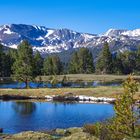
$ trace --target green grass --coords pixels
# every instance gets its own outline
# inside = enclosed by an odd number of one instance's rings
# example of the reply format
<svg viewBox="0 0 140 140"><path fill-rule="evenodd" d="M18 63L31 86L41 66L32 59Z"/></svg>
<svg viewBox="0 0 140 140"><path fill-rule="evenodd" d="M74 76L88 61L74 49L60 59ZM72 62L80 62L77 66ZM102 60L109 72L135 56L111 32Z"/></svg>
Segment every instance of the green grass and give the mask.
<svg viewBox="0 0 140 140"><path fill-rule="evenodd" d="M91 82L96 81L109 82L122 81L127 80L125 79L129 76L127 75L103 75L87 74L68 74L66 75L58 75L56 76L57 80L61 82L64 76L66 76L69 83L70 82ZM51 76L39 76L35 79L38 81L39 81L39 77L41 77L41 80L45 82L49 81L49 80ZM12 80L12 78L8 77L7 77L2 80L0 80L0 83L9 82L13 81ZM134 76L135 79L140 81L140 76Z"/></svg>
<svg viewBox="0 0 140 140"><path fill-rule="evenodd" d="M49 88L31 89L0 89L0 95L6 95L4 94L15 95L30 96L34 96L43 97L46 95L65 95L65 93L72 93L75 95L84 95L98 97L115 97L119 94L123 93L123 88L120 86L116 87L110 86L98 86L100 87L82 88ZM123 81L129 76L125 75L102 75L84 74L69 74L71 75L66 75L68 79L68 81L76 82L77 81L85 82L98 81L108 82L117 81ZM42 80L45 81L46 81L51 77L49 76L42 76ZM140 100L140 92L137 92L135 98ZM60 81L63 79L64 75L61 75L56 77ZM140 76L134 76L134 80L135 79L139 81L140 81ZM140 85L139 88L140 90Z"/></svg>
<svg viewBox="0 0 140 140"><path fill-rule="evenodd" d="M127 75L103 75L87 74L70 74L66 75L66 76L69 82L81 82L79 81L83 82L81 81L87 82L98 81L107 82L118 81L122 81L127 80L125 79L129 76ZM51 76L41 76L43 82L44 81L48 81ZM56 76L56 77L58 81L62 81L62 80L64 76L65 75L60 75ZM140 80L140 76L134 76L135 79ZM38 77L37 79L39 79Z"/></svg>

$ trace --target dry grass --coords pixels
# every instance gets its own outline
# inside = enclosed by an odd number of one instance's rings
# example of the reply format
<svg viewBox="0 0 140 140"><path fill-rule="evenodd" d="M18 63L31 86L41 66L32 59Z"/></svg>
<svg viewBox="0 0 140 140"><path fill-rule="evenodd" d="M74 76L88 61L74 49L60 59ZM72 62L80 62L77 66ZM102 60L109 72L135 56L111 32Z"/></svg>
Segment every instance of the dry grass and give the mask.
<svg viewBox="0 0 140 140"><path fill-rule="evenodd" d="M68 80L69 81L73 82L80 81L88 82L97 81L109 82L114 81L122 81L127 80L125 79L129 76L127 75L102 75L86 74L70 74L66 75L66 76ZM41 76L43 82L44 81L48 81L51 76ZM64 76L65 75L59 75L57 76L56 76L58 81L62 81L62 80ZM134 76L135 79L140 80L140 76Z"/></svg>
<svg viewBox="0 0 140 140"><path fill-rule="evenodd" d="M121 87L108 87L110 86L106 87L102 86L101 87L89 88L57 88L52 89L48 88L32 89L0 89L0 95L4 95L6 94L11 95L15 95L30 96L34 96L43 97L47 95L65 95L67 93L73 93L75 95L82 95L98 97L115 97L119 94L123 93L123 88ZM140 99L140 92L137 92L137 93L135 97L136 99Z"/></svg>
<svg viewBox="0 0 140 140"><path fill-rule="evenodd" d="M0 95L6 95L4 94L13 95L31 96L45 97L43 96L48 95L64 95L67 93L72 93L75 95L84 95L98 97L116 97L116 95L123 93L123 88L118 86L119 87L107 86L98 86L100 87L82 88L49 88L31 89L0 89ZM106 82L117 81L123 81L129 76L119 75L102 75L84 74L72 74L70 75L66 75L67 76L69 81L88 81L86 82L93 81L102 81ZM47 81L48 80L50 76L42 76L42 80L45 81ZM57 79L61 81L64 76L64 75L59 75L61 76L57 76ZM140 99L140 92L137 92L136 96L135 97L136 99ZM134 79L140 80L140 76L134 76ZM139 88L140 90L140 85Z"/></svg>

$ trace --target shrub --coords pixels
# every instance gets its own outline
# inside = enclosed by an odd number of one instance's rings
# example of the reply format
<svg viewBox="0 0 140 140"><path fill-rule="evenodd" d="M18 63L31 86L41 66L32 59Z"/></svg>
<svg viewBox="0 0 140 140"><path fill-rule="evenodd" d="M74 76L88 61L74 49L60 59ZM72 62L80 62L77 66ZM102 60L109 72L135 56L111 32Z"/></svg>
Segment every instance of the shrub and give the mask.
<svg viewBox="0 0 140 140"><path fill-rule="evenodd" d="M83 130L83 131L91 134L92 135L99 137L100 133L101 125L100 123L95 123L97 124L88 124L84 125Z"/></svg>
<svg viewBox="0 0 140 140"><path fill-rule="evenodd" d="M111 119L103 123L98 123L94 125L85 125L84 128L85 131L96 136L101 140L116 140L131 139L140 138L140 125L135 125L139 123L139 121L140 117L138 112L140 111L138 105L139 104L136 104L134 97L135 94L138 90L138 83L133 79L131 75L130 75L124 83L123 85L124 89L124 93L118 96L117 100L116 100L114 108L115 112L115 116Z"/></svg>

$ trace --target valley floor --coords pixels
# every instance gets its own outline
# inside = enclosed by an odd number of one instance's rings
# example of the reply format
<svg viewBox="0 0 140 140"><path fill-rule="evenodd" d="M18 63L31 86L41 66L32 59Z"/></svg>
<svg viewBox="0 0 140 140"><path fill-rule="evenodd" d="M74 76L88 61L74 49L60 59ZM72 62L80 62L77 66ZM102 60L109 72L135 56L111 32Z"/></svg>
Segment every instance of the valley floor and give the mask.
<svg viewBox="0 0 140 140"><path fill-rule="evenodd" d="M114 98L119 94L123 93L123 87L121 86L96 86L98 87L82 88L47 88L29 89L0 89L0 96L7 95L13 96L14 95L19 96L23 96L27 97L31 96L35 96L39 98L44 98L45 96L52 95L67 95L67 93L73 93L71 94L75 96L78 95L82 95L96 97L107 97ZM77 81L81 81L85 82L96 81L110 82L115 81L123 81L129 76L125 75L102 75L84 74L73 74L69 75L66 75L68 82L70 81L74 82ZM135 99L140 100L140 90L136 93L135 98ZM42 81L49 81L47 80L51 77L49 76L42 76ZM65 75L58 75L60 76L56 76L59 82L60 81L61 81L64 76ZM134 76L134 80L135 79L138 81L140 81L140 76ZM139 88L140 89L140 85Z"/></svg>
<svg viewBox="0 0 140 140"><path fill-rule="evenodd" d="M56 77L58 81L62 81L63 77L66 76L66 77L69 83L70 82L80 82L78 81L82 82L80 81L87 82L99 81L108 82L122 81L127 80L125 79L129 76L127 75L103 75L87 74L69 74L67 75L57 75ZM41 80L44 81L48 81L50 77L51 76L41 76ZM133 79L140 80L140 76L136 75L138 76L132 76L135 78ZM37 80L39 80L39 77L37 77Z"/></svg>
<svg viewBox="0 0 140 140"><path fill-rule="evenodd" d="M48 88L32 89L0 89L0 96L7 95L13 96L14 95L19 96L23 96L27 97L31 96L35 96L39 98L43 98L48 95L67 95L68 93L72 93L72 95L82 95L96 97L109 97L114 98L118 95L122 93L123 93L123 87L119 87L105 86L98 86L100 87L90 88ZM140 91L139 89L139 92L136 93L135 98L135 99L140 100ZM140 89L140 85L139 88Z"/></svg>

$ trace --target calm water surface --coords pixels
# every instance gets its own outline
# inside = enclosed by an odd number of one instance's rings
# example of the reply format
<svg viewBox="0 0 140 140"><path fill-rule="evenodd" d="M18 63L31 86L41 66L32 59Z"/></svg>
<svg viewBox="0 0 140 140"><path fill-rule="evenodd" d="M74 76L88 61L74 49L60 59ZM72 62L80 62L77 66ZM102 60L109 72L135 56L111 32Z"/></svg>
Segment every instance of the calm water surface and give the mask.
<svg viewBox="0 0 140 140"><path fill-rule="evenodd" d="M82 104L78 103L70 104L63 103L43 102L38 102L18 101L0 101L0 128L4 128L4 133L15 133L23 131L32 130L48 130L58 128L79 127L80 127L87 123L93 123L98 121L102 121L113 116L114 115L113 106L114 105L106 104Z"/></svg>
<svg viewBox="0 0 140 140"><path fill-rule="evenodd" d="M106 82L101 83L100 81L96 81L92 82L87 82L77 83L79 82L75 83L69 83L65 84L59 83L53 86L58 88L69 87L75 88L86 87L90 87L105 86L120 86L121 84L121 82L112 82L104 83ZM12 83L0 84L0 88L24 88L26 87L25 83L21 83L15 82L16 83ZM54 87L49 83L40 83L30 82L29 84L30 88L43 88L45 87L50 88Z"/></svg>

